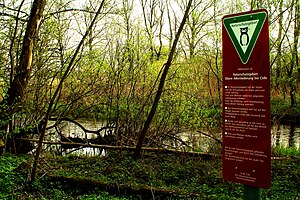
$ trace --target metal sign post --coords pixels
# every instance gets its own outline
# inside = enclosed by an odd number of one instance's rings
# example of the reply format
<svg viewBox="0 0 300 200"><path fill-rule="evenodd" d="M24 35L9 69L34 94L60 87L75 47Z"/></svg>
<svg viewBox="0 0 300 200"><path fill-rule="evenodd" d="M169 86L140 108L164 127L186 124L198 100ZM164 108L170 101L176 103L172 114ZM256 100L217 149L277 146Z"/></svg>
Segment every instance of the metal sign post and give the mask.
<svg viewBox="0 0 300 200"><path fill-rule="evenodd" d="M245 199L256 199L260 197L260 192L259 188L269 188L271 181L271 147L270 124L270 79L268 15L265 9L229 15L223 17L222 35L223 65L223 92L222 96L223 102L222 136L223 140L222 154L223 168L223 177L225 180L240 183L245 185Z"/></svg>
<svg viewBox="0 0 300 200"><path fill-rule="evenodd" d="M260 188L256 187L252 187L245 185L244 186L244 200L260 200Z"/></svg>

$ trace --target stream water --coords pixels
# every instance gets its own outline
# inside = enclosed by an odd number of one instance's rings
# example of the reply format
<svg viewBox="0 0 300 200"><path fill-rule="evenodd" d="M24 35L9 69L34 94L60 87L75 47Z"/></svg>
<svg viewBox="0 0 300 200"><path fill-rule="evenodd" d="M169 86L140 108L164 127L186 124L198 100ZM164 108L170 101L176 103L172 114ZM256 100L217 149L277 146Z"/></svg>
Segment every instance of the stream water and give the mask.
<svg viewBox="0 0 300 200"><path fill-rule="evenodd" d="M295 123L288 124L280 125L277 124L272 126L271 131L271 138L272 146L280 146L290 148L300 148L300 125ZM76 124L64 121L55 128L49 129L47 132L46 141L61 142L61 135L68 137L76 138L91 139L95 139L99 136L94 133L86 133ZM203 134L196 132L185 132L176 135L187 144L192 147L200 149L205 152L209 150L216 142L216 141L209 137ZM46 143L45 148L53 154L65 155L69 154L84 155L88 156L99 155L105 155L105 150L97 148L84 147L70 148L64 148L59 144L52 145ZM90 121L78 121L85 129L92 131L96 131L104 127L106 124L97 122ZM165 141L166 145L167 145L179 148L179 141ZM109 132L113 132L115 130L109 128L99 132L99 135L103 136ZM221 140L221 132L213 136ZM50 122L49 126L50 125L55 122Z"/></svg>
<svg viewBox="0 0 300 200"><path fill-rule="evenodd" d="M291 124L281 125L273 125L271 130L271 134L272 138L271 137L272 145L273 146L280 146L285 147L296 148L300 149L300 125L295 123L289 123Z"/></svg>

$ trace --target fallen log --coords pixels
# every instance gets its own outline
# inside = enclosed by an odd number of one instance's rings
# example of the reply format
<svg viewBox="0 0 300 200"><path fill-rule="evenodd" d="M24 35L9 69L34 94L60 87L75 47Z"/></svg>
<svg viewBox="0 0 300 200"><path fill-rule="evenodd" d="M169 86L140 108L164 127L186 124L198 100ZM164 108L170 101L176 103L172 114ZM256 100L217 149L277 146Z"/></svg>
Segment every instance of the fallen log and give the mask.
<svg viewBox="0 0 300 200"><path fill-rule="evenodd" d="M157 148L151 147L143 147L142 150L146 152L156 152L173 154L178 155L184 155L197 157L201 157L201 158L206 160L213 159L219 159L223 156L221 154L205 153L189 151L187 151L172 149ZM62 142L44 141L43 144L63 145L69 145L81 147L86 147L95 148L108 149L121 150L134 151L136 147L132 146L121 146L105 145L101 145L85 143L64 142ZM24 139L24 140L38 143L40 141L33 139Z"/></svg>
<svg viewBox="0 0 300 200"><path fill-rule="evenodd" d="M61 147L64 149L69 149L76 148L79 146L77 145L73 145L75 142L75 144L79 143L83 143L85 142L84 139L80 138L67 137L62 135L61 140L63 143L62 142ZM67 144L64 144L65 143Z"/></svg>
<svg viewBox="0 0 300 200"><path fill-rule="evenodd" d="M105 183L101 181L90 178L69 177L65 176L53 175L48 175L49 179L56 182L60 182L63 184L73 188L81 188L82 192L86 191L90 191L95 188L106 191L111 194L128 195L137 195L144 199L168 199L171 197L179 197L183 199L193 199L199 196L195 193L185 193L179 190L169 190L165 189L146 186L139 187L123 184L111 184Z"/></svg>
<svg viewBox="0 0 300 200"><path fill-rule="evenodd" d="M174 149L155 148L153 147L143 147L142 150L146 152L156 152L173 154L178 155L184 155L203 158L204 160L215 159L220 159L222 158L222 154L207 153L188 151L182 151ZM135 147L131 146L121 146L107 145L103 145L84 143L64 142L43 141L44 144L63 145L73 145L76 147L82 147L99 148L104 149L121 150L134 151ZM274 160L279 160L296 159L300 159L300 156L272 156L271 159ZM23 140L33 142L38 142L38 140L32 139L17 139L19 140Z"/></svg>

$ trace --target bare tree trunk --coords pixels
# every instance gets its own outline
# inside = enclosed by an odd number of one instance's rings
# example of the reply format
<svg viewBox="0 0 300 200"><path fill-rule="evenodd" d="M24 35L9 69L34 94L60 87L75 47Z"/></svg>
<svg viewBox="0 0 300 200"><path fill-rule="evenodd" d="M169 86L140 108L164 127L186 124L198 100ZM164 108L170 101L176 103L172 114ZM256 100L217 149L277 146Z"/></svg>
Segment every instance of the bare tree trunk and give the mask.
<svg viewBox="0 0 300 200"><path fill-rule="evenodd" d="M148 116L145 122L142 130L140 134L139 139L134 152L134 156L135 158L139 158L141 156L141 152L145 137L149 127L151 123L157 108L161 95L163 91L164 84L167 76L168 71L171 65L176 48L180 35L182 31L187 18L188 17L190 8L193 0L189 0L184 16L181 23L174 40L171 51L170 51L167 62L164 64L164 68L156 94L155 98Z"/></svg>
<svg viewBox="0 0 300 200"><path fill-rule="evenodd" d="M165 9L165 5L164 1L158 0L149 0L151 1L145 0L140 0L140 1L142 8L144 21L146 32L148 36L151 54L151 60L155 59L154 58L155 56L156 60L159 60L160 58L163 45L162 42L162 37L163 25L164 25L163 21L163 17ZM158 35L159 47L156 47L155 42L155 33L158 29ZM147 7L149 10L149 15L147 12Z"/></svg>
<svg viewBox="0 0 300 200"><path fill-rule="evenodd" d="M26 88L31 70L31 66L33 57L33 44L34 40L37 36L39 23L40 23L46 2L46 0L35 0L33 3L29 20L27 26L23 41L22 51L20 57L20 61L19 65L15 69L16 74L14 76L11 86L8 91L7 104L9 107L9 113L10 115L15 112L17 108L13 107L24 97L24 89Z"/></svg>
<svg viewBox="0 0 300 200"><path fill-rule="evenodd" d="M91 31L96 21L96 20L100 13L104 5L105 0L102 0L98 10L93 19L85 34L82 38L74 53L74 54L69 64L60 81L53 95L50 100L44 122L40 137L39 139L39 143L36 152L36 154L32 169L31 176L31 182L35 181L36 172L40 154L42 148L43 140L44 140L47 123L50 117L52 112L52 108L55 102L59 97L58 95L61 89L64 82L74 67L74 64L77 56L80 50L83 45L86 38L87 38Z"/></svg>
<svg viewBox="0 0 300 200"><path fill-rule="evenodd" d="M291 67L290 67L288 76L289 76L290 97L290 99L291 107L295 107L297 103L296 98L296 88L295 83L296 81L294 77L294 68L297 67L297 69L299 64L298 59L299 61L298 55L298 51L299 33L299 26L300 22L299 15L299 0L294 0L296 1L294 5L295 5L294 9L295 9L294 28L294 39L293 43L292 56Z"/></svg>
<svg viewBox="0 0 300 200"><path fill-rule="evenodd" d="M277 89L279 90L279 86L280 82L279 80L281 75L282 66L281 61L282 63L282 54L281 50L282 46L282 40L283 22L283 16L282 12L283 8L283 0L280 0L279 5L279 10L278 25L278 29L277 46L277 55L276 68L276 72L275 70L276 75L275 80Z"/></svg>
<svg viewBox="0 0 300 200"><path fill-rule="evenodd" d="M300 21L300 0L297 0L296 3L295 8L296 16L295 14L297 21L296 19L297 23L296 22L297 26L297 43L295 41L295 50L297 51L297 46L298 48L297 44L298 45L299 37ZM299 60L299 56L298 52L296 52L296 53L295 57L296 55L295 62L297 67L298 75L298 80L300 80L300 71Z"/></svg>
<svg viewBox="0 0 300 200"><path fill-rule="evenodd" d="M33 45L34 41L37 36L39 24L41 20L45 6L47 0L34 0L33 4L32 4L30 16L27 25L23 41L19 64L14 68L12 53L10 48L11 66L11 73L12 73L10 78L11 82L7 94L3 100L0 104L1 111L0 114L0 120L1 124L0 127L0 131L6 132L7 130L8 124L11 119L13 115L18 109L17 103L20 103L24 95L24 90L26 89L31 70L31 66L33 57ZM2 141L1 134L0 136L0 142ZM21 7L23 3L22 1L20 7ZM10 47L12 48L13 43ZM14 42L14 37L12 42Z"/></svg>

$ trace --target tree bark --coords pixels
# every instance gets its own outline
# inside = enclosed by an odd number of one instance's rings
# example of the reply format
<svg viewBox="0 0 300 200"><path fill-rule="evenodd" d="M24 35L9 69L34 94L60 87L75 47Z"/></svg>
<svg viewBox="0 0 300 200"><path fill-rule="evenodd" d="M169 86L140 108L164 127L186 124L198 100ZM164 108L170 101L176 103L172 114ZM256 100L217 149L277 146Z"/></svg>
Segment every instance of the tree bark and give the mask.
<svg viewBox="0 0 300 200"><path fill-rule="evenodd" d="M282 65L282 54L281 50L282 46L282 41L283 23L283 16L282 12L283 8L283 0L280 0L279 5L279 10L278 25L278 29L277 46L277 53L276 70L276 75L275 79L276 83L276 87L279 88L280 82L279 80L281 75Z"/></svg>
<svg viewBox="0 0 300 200"><path fill-rule="evenodd" d="M15 105L21 101L24 95L24 90L26 89L31 70L32 65L33 53L33 45L34 41L37 36L38 32L38 27L42 17L46 2L46 0L35 0L32 5L31 12L24 37L23 42L19 65L16 67L14 77L12 81L11 85L8 91L7 101L7 105L9 108L8 114L11 115L18 109Z"/></svg>
<svg viewBox="0 0 300 200"><path fill-rule="evenodd" d="M33 44L36 37L37 37L39 24L41 20L45 6L47 0L34 0L33 5L32 3L31 11L27 25L23 41L19 64L17 65L15 69L13 64L10 66L12 67L11 72L11 81L10 86L7 93L4 98L0 104L0 132L4 133L6 134L0 134L0 142L2 141L4 135L6 135L8 124L11 119L13 115L19 108L18 103L21 102L24 95L24 92L27 86L32 66L33 52ZM13 63L13 60L10 61ZM21 7L23 3L22 1Z"/></svg>
<svg viewBox="0 0 300 200"><path fill-rule="evenodd" d="M167 75L168 72L171 65L176 48L180 35L182 31L187 18L189 14L189 11L193 0L189 0L184 16L181 23L174 40L171 51L170 51L167 62L163 65L164 68L156 94L151 109L147 118L145 122L142 130L140 134L139 139L134 152L134 156L135 158L139 158L141 156L141 152L145 137L153 118L155 113L158 106L159 101L162 94L164 85Z"/></svg>
<svg viewBox="0 0 300 200"><path fill-rule="evenodd" d="M298 75L298 80L300 80L300 72L299 59L299 55L297 50L299 38L300 21L300 1L298 0L296 2L295 9L296 15L295 13L297 29L295 29L297 36L297 41L295 43L295 48L296 52L295 57L296 55L295 59L295 62L297 67Z"/></svg>
<svg viewBox="0 0 300 200"><path fill-rule="evenodd" d="M289 76L290 97L290 106L291 108L295 107L297 103L296 98L296 88L295 84L296 82L294 74L294 68L298 68L299 66L298 50L299 34L300 22L299 15L299 0L296 0L294 9L295 9L294 28L294 37L292 53L292 58L291 65L290 67L288 76Z"/></svg>

